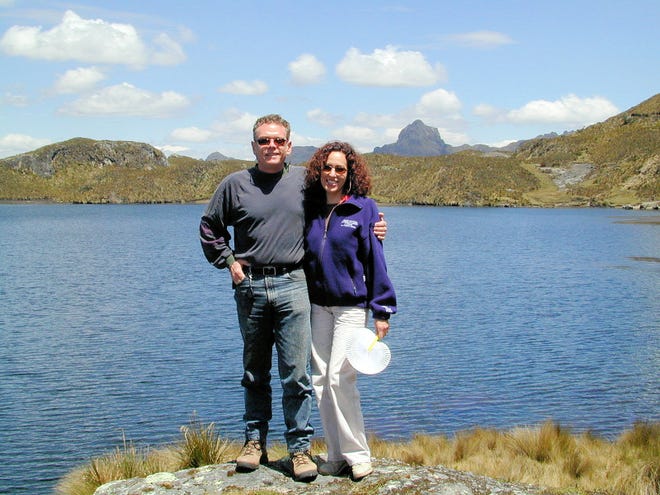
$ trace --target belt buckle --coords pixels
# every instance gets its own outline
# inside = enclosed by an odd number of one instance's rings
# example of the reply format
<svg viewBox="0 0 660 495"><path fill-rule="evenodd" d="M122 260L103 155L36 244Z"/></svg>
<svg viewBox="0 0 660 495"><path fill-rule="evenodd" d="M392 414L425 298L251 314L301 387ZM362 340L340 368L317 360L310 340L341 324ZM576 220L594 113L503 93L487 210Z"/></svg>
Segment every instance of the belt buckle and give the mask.
<svg viewBox="0 0 660 495"><path fill-rule="evenodd" d="M262 268L264 276L276 276L277 274L277 267L273 266L265 266Z"/></svg>

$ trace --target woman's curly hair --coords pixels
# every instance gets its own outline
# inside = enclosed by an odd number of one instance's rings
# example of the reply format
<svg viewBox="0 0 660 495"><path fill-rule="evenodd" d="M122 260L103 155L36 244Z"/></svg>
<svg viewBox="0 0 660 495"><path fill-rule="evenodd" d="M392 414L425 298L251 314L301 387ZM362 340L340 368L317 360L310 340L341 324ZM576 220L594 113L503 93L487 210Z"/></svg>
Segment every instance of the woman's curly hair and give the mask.
<svg viewBox="0 0 660 495"><path fill-rule="evenodd" d="M365 196L370 193L371 185L371 180L369 170L366 161L363 156L356 151L351 145L345 142L333 141L325 144L314 153L308 164L305 185L307 199L325 204L325 192L322 187L320 178L323 166L325 165L330 154L335 151L343 153L346 157L348 171L345 184L342 192L347 195Z"/></svg>

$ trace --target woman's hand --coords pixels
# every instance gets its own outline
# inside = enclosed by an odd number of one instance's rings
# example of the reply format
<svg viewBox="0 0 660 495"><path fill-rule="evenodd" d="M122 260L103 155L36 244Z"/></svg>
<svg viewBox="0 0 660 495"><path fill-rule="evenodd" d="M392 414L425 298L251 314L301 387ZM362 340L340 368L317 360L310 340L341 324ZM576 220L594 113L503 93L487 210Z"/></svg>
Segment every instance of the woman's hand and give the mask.
<svg viewBox="0 0 660 495"><path fill-rule="evenodd" d="M387 335L389 331L390 325L388 320L375 319L374 321L376 333L378 337L378 339L382 339L383 338Z"/></svg>
<svg viewBox="0 0 660 495"><path fill-rule="evenodd" d="M374 224L374 233L379 240L382 241L385 239L387 231L387 223L384 219L384 213L379 212L379 221Z"/></svg>

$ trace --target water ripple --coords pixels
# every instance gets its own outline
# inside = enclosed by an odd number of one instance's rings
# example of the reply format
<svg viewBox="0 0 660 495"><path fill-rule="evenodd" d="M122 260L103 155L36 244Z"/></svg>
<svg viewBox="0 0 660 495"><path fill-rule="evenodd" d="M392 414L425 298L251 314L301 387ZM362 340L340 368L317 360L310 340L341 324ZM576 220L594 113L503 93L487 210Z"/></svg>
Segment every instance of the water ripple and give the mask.
<svg viewBox="0 0 660 495"><path fill-rule="evenodd" d="M660 235L656 225L615 223L609 210L572 210L384 208L390 227L385 246L390 274L398 292L400 313L393 318L391 334L385 339L393 354L391 365L380 375L359 377L367 430L385 438L408 438L416 432L450 434L475 426L506 428L554 419L571 428L613 436L639 419L660 420L660 269L646 259L659 258ZM46 493L67 470L119 445L124 436L138 445L157 445L179 438L179 427L195 416L204 421L214 421L222 434L238 440L242 432L241 348L227 272L214 271L201 256L196 229L202 206L138 206L0 205L0 440L0 494ZM283 430L279 386L274 385L273 438L281 440ZM26 481L21 465L39 466ZM645 212L621 212L622 217L633 218ZM312 418L321 435L317 411ZM43 240L35 250L34 238Z"/></svg>

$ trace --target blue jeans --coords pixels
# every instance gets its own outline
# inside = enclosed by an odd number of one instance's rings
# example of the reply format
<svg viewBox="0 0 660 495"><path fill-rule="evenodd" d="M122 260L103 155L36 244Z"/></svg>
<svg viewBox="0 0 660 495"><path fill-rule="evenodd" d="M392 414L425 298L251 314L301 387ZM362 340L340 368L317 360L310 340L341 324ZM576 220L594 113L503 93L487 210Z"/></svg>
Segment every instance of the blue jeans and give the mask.
<svg viewBox="0 0 660 495"><path fill-rule="evenodd" d="M311 380L308 369L311 351L310 307L304 271L300 269L283 275L246 277L235 289L235 295L239 324L243 340L243 361L244 373L241 383L244 388L246 440L260 440L266 442L269 422L272 418L272 391L271 387L272 347L276 346L279 376L283 392L282 404L286 428L285 437L289 453L309 450L313 431L310 421L313 400Z"/></svg>

